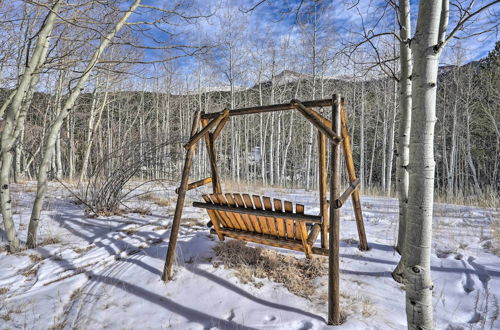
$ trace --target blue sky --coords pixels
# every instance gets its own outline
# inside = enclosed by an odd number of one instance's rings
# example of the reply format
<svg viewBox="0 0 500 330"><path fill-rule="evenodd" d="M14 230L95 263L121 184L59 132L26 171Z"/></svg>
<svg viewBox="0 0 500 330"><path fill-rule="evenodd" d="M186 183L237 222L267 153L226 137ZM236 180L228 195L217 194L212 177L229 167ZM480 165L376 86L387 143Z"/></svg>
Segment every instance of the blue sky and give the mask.
<svg viewBox="0 0 500 330"><path fill-rule="evenodd" d="M257 54L265 52L263 45L271 42L277 49L288 43L287 53L283 55L277 70L289 69L311 73L312 69L307 41L312 39L313 1L305 0L297 18L294 12L300 2L296 0L281 1L269 0L250 13L242 12L258 2L258 0L226 0L219 1L205 0L191 0L192 7L185 11L192 13L193 8L198 8L199 13L213 13L212 17L199 19L190 24L167 28L180 34L167 37L161 32L155 32L155 36L171 43L175 41L179 44L205 44L214 46L209 60L191 57L177 60L173 64L178 74L192 80L196 72L201 69L205 75L211 73L210 84L223 85L228 82L223 72L227 66L227 47L216 47L225 39L233 39L237 60L242 67L251 68ZM347 45L361 38L362 26L375 32L390 31L394 29L394 13L385 0L333 1L322 1L315 12L318 23L318 43L320 48L331 49L328 56L332 56ZM495 30L491 32L468 38L452 41L442 57L442 64L464 63L484 57L493 47L498 38ZM469 25L466 30L456 34L461 37L481 31L486 26L491 26L500 15L500 5L497 4ZM387 38L381 38L374 43L387 57L393 52L393 41ZM346 71L345 60L338 63L330 62L327 75L344 75L350 72L340 70L341 65ZM146 51L146 58L152 60L165 57L165 51ZM251 78L247 71L239 78L241 86L251 84L255 77ZM455 25L458 17L455 7L451 6L449 30ZM413 30L418 12L418 0L411 3ZM296 55L293 65L286 58L291 52ZM478 1L473 8L478 8L487 1ZM161 2L150 0L149 3L159 6ZM180 54L174 51L170 54ZM371 55L366 55L366 61ZM153 70L157 71L158 65Z"/></svg>

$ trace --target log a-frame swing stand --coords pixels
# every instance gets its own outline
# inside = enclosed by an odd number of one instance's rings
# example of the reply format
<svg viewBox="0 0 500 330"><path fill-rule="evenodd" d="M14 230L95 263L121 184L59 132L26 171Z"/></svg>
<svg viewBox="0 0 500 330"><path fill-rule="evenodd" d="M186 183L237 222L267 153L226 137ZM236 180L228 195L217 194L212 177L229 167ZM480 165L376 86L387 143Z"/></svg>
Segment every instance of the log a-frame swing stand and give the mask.
<svg viewBox="0 0 500 330"><path fill-rule="evenodd" d="M221 111L216 113L205 113L197 112L193 121L189 143L185 144L186 156L180 186L176 191L178 195L162 279L166 281L171 280L177 240L185 199L186 191L211 183L214 194L203 195L204 203L194 202L193 206L206 209L211 220L208 224L221 241L228 237L288 249L303 251L309 259L313 253L329 256L328 324L340 325L339 285L340 208L351 195L358 230L360 250L368 250L358 189L359 181L356 176L344 110L344 100L337 94L330 99L302 102L293 99L290 103ZM215 141L230 117L242 115L289 110L297 110L318 129L319 159L319 194L320 216L304 214L304 205L280 200L263 196L234 193L222 193L214 149ZM196 145L201 139L205 140L211 168L211 176L192 183L188 182ZM350 185L342 194L340 189L341 167L341 144L342 146ZM326 138L330 141L331 154L330 179L330 197L327 201L327 179ZM331 107L332 121L327 119L313 109L317 107ZM313 246L319 234L321 234L321 247Z"/></svg>

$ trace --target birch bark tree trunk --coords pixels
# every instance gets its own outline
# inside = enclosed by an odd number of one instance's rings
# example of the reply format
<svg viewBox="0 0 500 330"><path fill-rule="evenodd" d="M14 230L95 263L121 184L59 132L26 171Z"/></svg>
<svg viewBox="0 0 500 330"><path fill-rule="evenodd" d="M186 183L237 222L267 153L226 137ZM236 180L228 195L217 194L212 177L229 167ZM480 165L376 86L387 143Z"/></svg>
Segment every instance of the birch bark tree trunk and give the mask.
<svg viewBox="0 0 500 330"><path fill-rule="evenodd" d="M1 142L1 150L2 162L0 170L0 202L4 226L8 243L8 248L10 252L15 252L20 249L20 245L19 241L12 217L10 188L9 187L9 175L11 168L13 157L14 146L16 139L16 135L19 131L18 122L23 100L32 86L32 81L40 68L44 65L49 46L50 36L62 1L57 0L52 7L46 18L43 26L39 32L35 48L30 58L20 79L14 95L11 100L6 101L10 103L10 107L6 108L4 129L2 133Z"/></svg>
<svg viewBox="0 0 500 330"><path fill-rule="evenodd" d="M110 32L102 39L101 43L94 53L86 67L83 74L79 79L76 85L71 92L61 111L50 128L43 157L39 169L37 181L37 190L33 206L28 229L27 245L31 248L36 247L36 237L43 202L47 188L47 180L50 162L54 152L56 140L64 120L72 109L86 82L90 76L92 71L98 62L102 54L116 34L125 24L127 20L137 8L140 4L141 0L135 0L131 6L124 14Z"/></svg>
<svg viewBox="0 0 500 330"><path fill-rule="evenodd" d="M400 71L400 120L399 125L396 170L397 189L399 201L399 218L398 237L396 249L401 255L403 251L406 229L406 221L409 179L408 174L409 146L411 123L412 95L412 82L410 77L412 70L412 53L409 45L411 33L410 10L410 4L409 0L399 0L400 32ZM392 274L402 273L396 268L398 271Z"/></svg>
<svg viewBox="0 0 500 330"><path fill-rule="evenodd" d="M436 105L437 75L441 50L439 45L444 39L448 18L448 0L437 1L429 0L422 0L419 5L419 9L415 35L412 39L411 46L413 56L412 87L413 103L411 119L409 170L409 183L405 245L403 254L406 297L406 310L409 329L434 329L432 297L433 286L430 266L431 254L433 201L435 168L434 153L434 127L436 119Z"/></svg>

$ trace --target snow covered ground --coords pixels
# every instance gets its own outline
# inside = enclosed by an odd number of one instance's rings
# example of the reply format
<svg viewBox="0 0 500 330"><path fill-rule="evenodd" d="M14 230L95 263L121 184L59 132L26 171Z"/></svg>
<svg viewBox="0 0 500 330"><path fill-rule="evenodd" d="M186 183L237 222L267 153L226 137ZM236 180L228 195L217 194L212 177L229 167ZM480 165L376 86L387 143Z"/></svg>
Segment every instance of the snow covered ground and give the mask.
<svg viewBox="0 0 500 330"><path fill-rule="evenodd" d="M81 207L71 202L66 191L54 184L51 189L40 227L41 247L12 255L0 251L0 329L45 329L49 328L114 329L325 329L326 301L319 299L308 300L290 293L283 285L264 278L260 287L241 283L232 270L214 266L215 255L212 248L217 242L205 226L208 217L205 211L190 207L191 201L200 200L200 190L190 192L184 213L179 239L174 281L165 284L160 280L175 203L173 186L163 191L163 197L172 201L170 205L161 207L148 200L135 199L129 204L152 210L150 215L132 214L87 219ZM435 287L434 298L436 325L437 329L500 329L499 311L500 287L500 261L498 242L493 239L493 227L500 228L498 210L439 204L435 208L432 266ZM342 208L341 280L342 304L348 318L339 329L405 329L404 292L399 284L393 281L390 274L399 259L393 248L396 236L398 211L396 199L364 196L362 200L367 234L371 249L361 253L356 246L356 228L350 203ZM31 183L15 187L14 199L15 220L21 234L25 235L34 194ZM319 214L316 193L301 190L290 192L277 189L262 190L258 193L306 204L306 213ZM324 297L327 291L326 275L317 280L317 297ZM302 253L280 250L285 253L303 257Z"/></svg>

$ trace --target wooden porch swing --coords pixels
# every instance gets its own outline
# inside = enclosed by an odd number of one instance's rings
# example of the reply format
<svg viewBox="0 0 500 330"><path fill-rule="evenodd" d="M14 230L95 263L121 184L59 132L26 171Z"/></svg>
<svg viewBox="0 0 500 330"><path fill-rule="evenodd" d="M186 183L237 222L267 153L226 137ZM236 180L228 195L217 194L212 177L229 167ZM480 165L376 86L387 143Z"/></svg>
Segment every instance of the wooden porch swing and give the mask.
<svg viewBox="0 0 500 330"><path fill-rule="evenodd" d="M216 113L205 113L197 112L193 121L189 143L185 144L186 156L180 186L176 191L178 195L162 279L166 281L172 279L172 271L179 228L185 200L186 191L211 183L214 193L202 196L204 202L194 202L193 206L206 209L210 218L209 226L222 242L227 237L288 249L304 252L309 259L314 254L328 255L329 259L328 324L340 324L339 286L340 209L351 196L355 215L359 240L359 249L363 251L368 250L358 189L360 182L356 176L344 110L344 99L335 94L332 99L301 102L294 99L289 103L221 111ZM297 110L318 129L319 173L319 193L320 215L306 215L304 205L265 196L234 193L222 193L214 149L215 141L230 117L234 116L289 110ZM195 182L188 183L190 171L197 144L201 139L205 140L211 168L211 176ZM340 188L340 174L341 144L342 146L350 185L342 194ZM331 154L330 179L330 199L327 201L327 177L326 142L327 138L330 142ZM331 107L332 122L313 109L317 107ZM321 247L315 247L314 244L320 234Z"/></svg>

